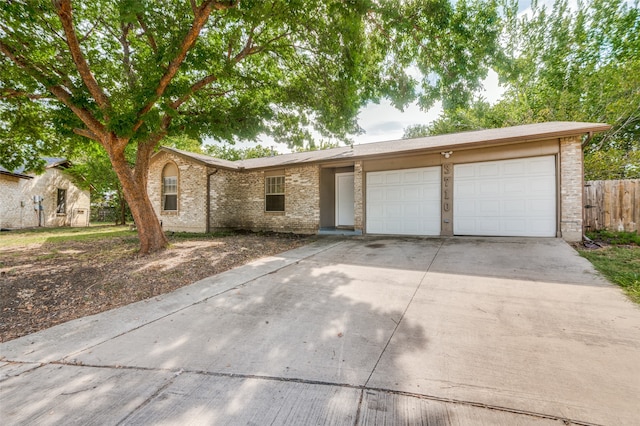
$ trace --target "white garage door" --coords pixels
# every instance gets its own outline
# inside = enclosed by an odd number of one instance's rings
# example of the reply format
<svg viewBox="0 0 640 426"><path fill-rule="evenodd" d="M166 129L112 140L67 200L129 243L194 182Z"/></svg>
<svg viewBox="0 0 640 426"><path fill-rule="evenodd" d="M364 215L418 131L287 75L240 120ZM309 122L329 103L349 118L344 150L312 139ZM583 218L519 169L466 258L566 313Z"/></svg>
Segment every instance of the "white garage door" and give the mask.
<svg viewBox="0 0 640 426"><path fill-rule="evenodd" d="M556 172L554 156L540 157L475 163L469 164L454 165L454 235L515 236L556 237Z"/></svg>
<svg viewBox="0 0 640 426"><path fill-rule="evenodd" d="M440 197L441 167L433 167L377 172L369 172L366 176L366 232L374 234L423 235L440 235Z"/></svg>

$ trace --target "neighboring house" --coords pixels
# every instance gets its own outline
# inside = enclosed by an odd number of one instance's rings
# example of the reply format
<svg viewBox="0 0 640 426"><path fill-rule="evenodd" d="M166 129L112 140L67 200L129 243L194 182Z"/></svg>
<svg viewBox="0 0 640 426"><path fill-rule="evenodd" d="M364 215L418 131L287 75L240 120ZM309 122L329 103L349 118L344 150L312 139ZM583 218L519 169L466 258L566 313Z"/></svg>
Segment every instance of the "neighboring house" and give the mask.
<svg viewBox="0 0 640 426"><path fill-rule="evenodd" d="M78 188L63 170L69 166L69 162L62 158L46 158L45 172L41 174L30 173L21 169L12 171L0 167L0 228L7 229L15 229L42 226L50 227L65 226L87 226L89 222L90 196L88 191Z"/></svg>
<svg viewBox="0 0 640 426"><path fill-rule="evenodd" d="M607 124L570 122L550 122L504 128L375 143L231 162L199 154L164 147L152 157L148 182L149 195L165 230L200 232L228 229L262 230L311 234L335 229L370 234L442 236L459 235L561 237L569 241L580 240L583 234L583 191L582 138L609 129Z"/></svg>

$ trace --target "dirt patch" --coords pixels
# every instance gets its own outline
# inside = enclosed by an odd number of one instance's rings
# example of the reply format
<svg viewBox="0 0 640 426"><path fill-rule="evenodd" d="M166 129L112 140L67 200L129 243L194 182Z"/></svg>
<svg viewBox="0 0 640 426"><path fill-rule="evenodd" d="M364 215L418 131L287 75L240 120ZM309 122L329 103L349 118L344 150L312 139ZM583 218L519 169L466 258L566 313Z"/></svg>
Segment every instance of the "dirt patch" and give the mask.
<svg viewBox="0 0 640 426"><path fill-rule="evenodd" d="M385 244L379 243L370 243L372 244L368 244L364 246L368 248L373 248L375 249L380 248L384 248L385 246Z"/></svg>
<svg viewBox="0 0 640 426"><path fill-rule="evenodd" d="M205 278L242 265L259 258L272 255L301 246L309 242L310 238L287 234L253 234L249 233L217 237L196 238L170 237L171 247L163 252L143 257L136 256L138 244L136 237L112 237L90 241L68 241L14 246L0 250L0 343L74 319L90 315L163 294Z"/></svg>

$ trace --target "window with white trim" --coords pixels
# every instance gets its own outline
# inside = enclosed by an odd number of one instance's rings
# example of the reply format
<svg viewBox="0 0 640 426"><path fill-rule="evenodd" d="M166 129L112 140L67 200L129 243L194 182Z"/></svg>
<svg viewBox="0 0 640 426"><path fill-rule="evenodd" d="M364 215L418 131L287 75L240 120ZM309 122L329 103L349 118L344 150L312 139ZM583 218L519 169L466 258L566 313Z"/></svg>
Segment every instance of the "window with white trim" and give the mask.
<svg viewBox="0 0 640 426"><path fill-rule="evenodd" d="M285 176L272 176L265 178L265 211L270 212L285 212Z"/></svg>
<svg viewBox="0 0 640 426"><path fill-rule="evenodd" d="M162 211L178 211L178 185L177 166L172 163L168 163L164 168L162 174Z"/></svg>

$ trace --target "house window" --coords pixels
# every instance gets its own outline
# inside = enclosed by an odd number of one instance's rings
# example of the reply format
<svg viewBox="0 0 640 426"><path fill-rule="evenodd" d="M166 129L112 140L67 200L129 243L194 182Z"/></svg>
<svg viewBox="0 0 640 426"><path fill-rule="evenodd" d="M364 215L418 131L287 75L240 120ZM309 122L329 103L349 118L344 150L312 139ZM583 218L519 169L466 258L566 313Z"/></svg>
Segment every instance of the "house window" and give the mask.
<svg viewBox="0 0 640 426"><path fill-rule="evenodd" d="M270 212L285 212L285 176L274 176L272 177L266 177L265 182L265 211Z"/></svg>
<svg viewBox="0 0 640 426"><path fill-rule="evenodd" d="M66 214L66 189L57 189L57 196L56 213L59 214Z"/></svg>
<svg viewBox="0 0 640 426"><path fill-rule="evenodd" d="M178 211L178 171L177 166L173 163L168 163L164 168L162 174L162 211Z"/></svg>

